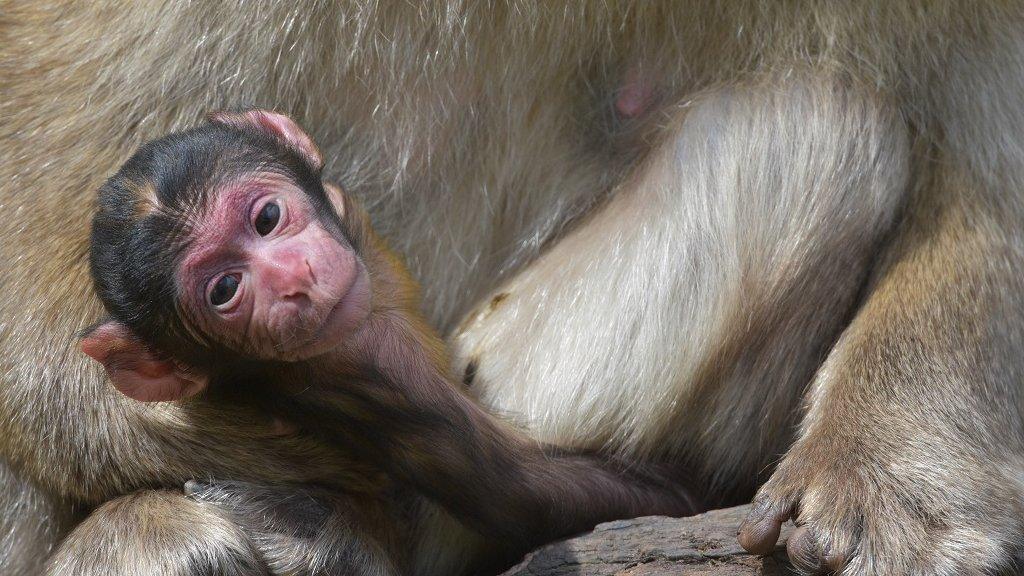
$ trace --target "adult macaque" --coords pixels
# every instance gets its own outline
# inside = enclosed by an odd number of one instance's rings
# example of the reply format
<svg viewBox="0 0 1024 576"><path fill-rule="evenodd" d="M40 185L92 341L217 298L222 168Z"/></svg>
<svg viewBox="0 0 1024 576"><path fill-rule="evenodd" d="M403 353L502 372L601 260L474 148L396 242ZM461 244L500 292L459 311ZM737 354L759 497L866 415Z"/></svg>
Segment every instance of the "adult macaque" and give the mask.
<svg viewBox="0 0 1024 576"><path fill-rule="evenodd" d="M450 382L451 369L443 344L420 317L414 285L394 255L374 236L365 212L338 188L321 183L322 156L310 138L290 118L267 110L215 114L207 124L147 143L102 187L93 227L90 263L97 292L112 316L84 334L82 349L103 365L117 389L140 401L174 401L193 395L209 386L228 395L254 400L262 408L316 433L437 502L474 529L522 553L537 544L591 527L599 521L640 515L693 513L697 509L682 491L637 470L553 448L546 450L490 417ZM379 478L376 474L346 488L363 492ZM376 499L383 500L395 489L385 484Z"/></svg>
<svg viewBox="0 0 1024 576"><path fill-rule="evenodd" d="M0 16L0 277L0 435L3 451L4 564L29 572L75 521L70 513L143 487L171 487L206 476L258 482L326 482L342 464L321 441L278 431L261 411L204 401L136 405L110 393L105 378L76 355L74 336L101 313L87 279L85 233L92 193L141 141L184 125L211 109L257 104L289 112L323 145L326 178L347 183L423 286L426 317L454 342L457 369L484 405L513 416L542 441L681 466L707 487L708 497L741 502L765 482L741 541L755 552L767 549L787 516L804 525L787 546L804 572L842 566L846 574L982 574L1004 567L1021 549L1024 376L1024 142L1024 9L1018 3L886 2L400 3L284 3L247 8L231 2L110 4L12 0ZM465 541L442 531L411 553L425 572L461 554ZM75 531L75 543L106 542L95 522ZM178 539L124 543L139 558ZM111 503L149 518L144 501ZM228 539L202 539L209 554L227 549Z"/></svg>

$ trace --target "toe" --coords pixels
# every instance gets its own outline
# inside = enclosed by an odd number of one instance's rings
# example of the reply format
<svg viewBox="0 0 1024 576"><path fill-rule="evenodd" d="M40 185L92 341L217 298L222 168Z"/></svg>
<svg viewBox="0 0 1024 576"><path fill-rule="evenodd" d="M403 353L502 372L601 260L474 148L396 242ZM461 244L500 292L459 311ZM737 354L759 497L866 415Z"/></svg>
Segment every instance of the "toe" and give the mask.
<svg viewBox="0 0 1024 576"><path fill-rule="evenodd" d="M788 511L780 511L775 507L763 503L754 505L747 517L741 525L738 534L738 540L741 546L752 554L765 555L773 552L780 534L783 522L788 518Z"/></svg>
<svg viewBox="0 0 1024 576"><path fill-rule="evenodd" d="M787 541L787 553L790 561L801 573L812 574L823 574L829 572L823 560L821 546L811 530L806 526L800 526Z"/></svg>

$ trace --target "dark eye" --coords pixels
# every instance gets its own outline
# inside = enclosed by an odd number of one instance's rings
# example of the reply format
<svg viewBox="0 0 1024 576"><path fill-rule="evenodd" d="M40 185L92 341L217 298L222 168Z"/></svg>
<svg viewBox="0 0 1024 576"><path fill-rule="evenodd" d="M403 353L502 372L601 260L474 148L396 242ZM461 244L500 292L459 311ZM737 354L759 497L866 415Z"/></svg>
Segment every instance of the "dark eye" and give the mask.
<svg viewBox="0 0 1024 576"><path fill-rule="evenodd" d="M275 229L279 221L281 211L279 205L275 202L271 201L264 205L256 217L254 223L254 227L257 233L261 236L266 236Z"/></svg>
<svg viewBox="0 0 1024 576"><path fill-rule="evenodd" d="M214 306L220 306L231 301L238 289L239 283L239 279L237 275L228 274L222 277L217 281L210 292L209 297L210 303Z"/></svg>

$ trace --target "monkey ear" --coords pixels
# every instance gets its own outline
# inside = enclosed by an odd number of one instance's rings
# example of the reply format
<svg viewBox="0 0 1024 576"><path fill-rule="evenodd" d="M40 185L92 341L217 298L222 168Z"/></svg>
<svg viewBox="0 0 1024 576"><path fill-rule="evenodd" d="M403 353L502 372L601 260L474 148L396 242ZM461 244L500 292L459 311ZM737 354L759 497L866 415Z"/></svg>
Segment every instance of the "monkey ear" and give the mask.
<svg viewBox="0 0 1024 576"><path fill-rule="evenodd" d="M323 165L322 156L312 139L288 116L272 111L254 109L241 112L214 112L208 115L208 120L213 123L241 129L252 129L266 133L284 143L297 152L316 170L320 170Z"/></svg>
<svg viewBox="0 0 1024 576"><path fill-rule="evenodd" d="M208 385L208 377L188 369L169 359L161 358L144 345L127 327L116 321L110 320L95 326L82 336L80 347L83 352L102 364L115 387L128 397L145 402L172 401L188 397L202 391Z"/></svg>
<svg viewBox="0 0 1024 576"><path fill-rule="evenodd" d="M339 186L329 183L324 183L324 188L327 194L328 199L338 216L340 218L344 219L347 210L345 194Z"/></svg>

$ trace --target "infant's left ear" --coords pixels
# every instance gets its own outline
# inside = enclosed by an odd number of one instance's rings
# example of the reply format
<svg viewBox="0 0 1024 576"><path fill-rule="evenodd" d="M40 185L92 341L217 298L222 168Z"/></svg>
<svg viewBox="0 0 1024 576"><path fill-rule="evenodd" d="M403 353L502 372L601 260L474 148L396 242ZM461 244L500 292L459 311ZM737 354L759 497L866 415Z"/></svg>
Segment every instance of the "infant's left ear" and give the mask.
<svg viewBox="0 0 1024 576"><path fill-rule="evenodd" d="M266 133L282 142L297 152L316 170L320 170L323 165L322 156L312 139L288 116L272 111L256 109L240 112L213 112L207 117L210 122L240 129L252 129Z"/></svg>

